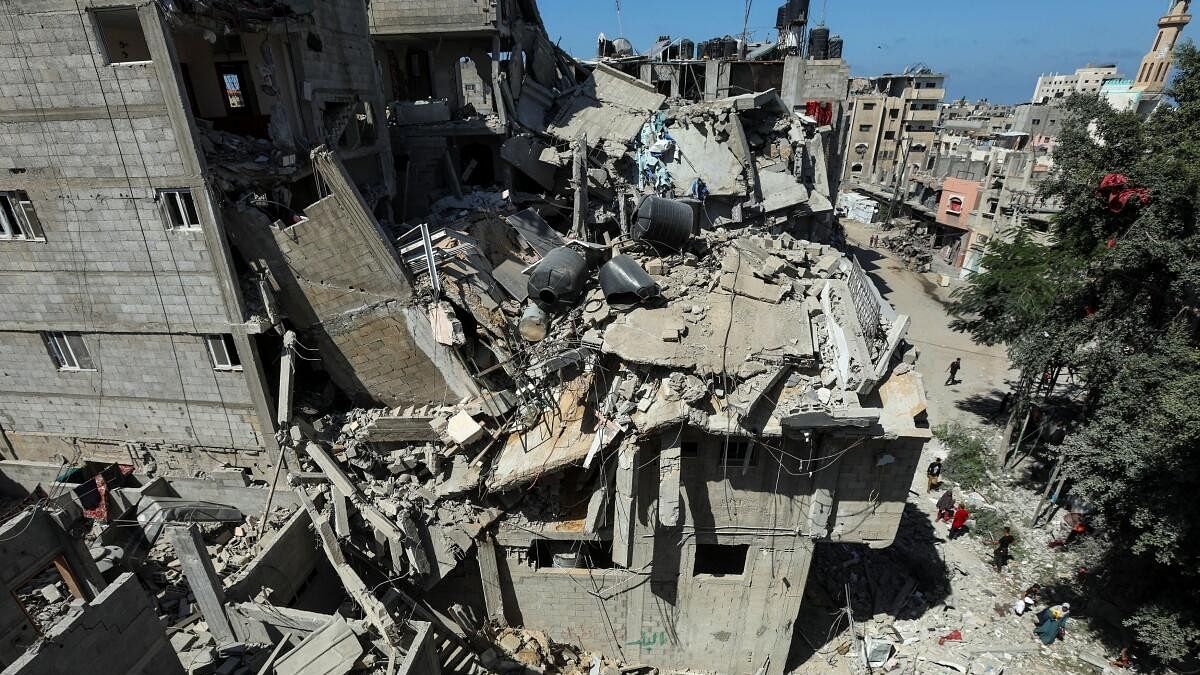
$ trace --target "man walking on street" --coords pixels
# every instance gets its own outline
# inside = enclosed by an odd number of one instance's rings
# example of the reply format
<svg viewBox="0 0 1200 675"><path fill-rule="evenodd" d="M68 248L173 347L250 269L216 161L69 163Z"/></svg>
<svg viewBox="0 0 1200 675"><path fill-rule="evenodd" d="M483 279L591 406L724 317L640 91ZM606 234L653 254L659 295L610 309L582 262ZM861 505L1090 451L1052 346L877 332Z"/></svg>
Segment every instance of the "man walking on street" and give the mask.
<svg viewBox="0 0 1200 675"><path fill-rule="evenodd" d="M931 492L940 487L940 478L942 471L942 458L936 458L927 468L927 492Z"/></svg>
<svg viewBox="0 0 1200 675"><path fill-rule="evenodd" d="M961 366L961 359L960 357L951 362L948 368L949 376L945 384L950 385L957 384L959 381L957 376Z"/></svg>
<svg viewBox="0 0 1200 675"><path fill-rule="evenodd" d="M995 544L993 565L998 573L1002 571L1009 559L1009 548L1016 539L1011 535L1009 527L1004 527L1002 536L991 543Z"/></svg>

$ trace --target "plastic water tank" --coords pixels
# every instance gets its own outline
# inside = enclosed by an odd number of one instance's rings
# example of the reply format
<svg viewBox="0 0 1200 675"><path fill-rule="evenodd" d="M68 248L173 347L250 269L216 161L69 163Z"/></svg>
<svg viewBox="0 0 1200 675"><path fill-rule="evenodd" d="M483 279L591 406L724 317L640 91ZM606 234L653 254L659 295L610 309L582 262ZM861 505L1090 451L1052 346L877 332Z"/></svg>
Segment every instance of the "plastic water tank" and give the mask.
<svg viewBox="0 0 1200 675"><path fill-rule="evenodd" d="M823 26L818 26L810 31L808 55L810 59L823 60L829 58L829 44L830 32L828 28Z"/></svg>
<svg viewBox="0 0 1200 675"><path fill-rule="evenodd" d="M531 273L527 285L529 296L540 306L550 311L562 310L573 306L579 299L583 291L588 271L587 263L584 257L571 248L563 246L549 251Z"/></svg>
<svg viewBox="0 0 1200 675"><path fill-rule="evenodd" d="M828 56L829 59L838 59L842 58L844 44L842 36L834 35L829 39Z"/></svg>
<svg viewBox="0 0 1200 675"><path fill-rule="evenodd" d="M659 249L674 252L681 251L693 234L695 223L695 212L690 205L680 201L649 195L640 200L631 229L631 235L634 240L649 242Z"/></svg>
<svg viewBox="0 0 1200 675"><path fill-rule="evenodd" d="M634 54L632 43L628 40L624 38L617 38L613 43L614 55L619 57L622 56L630 56Z"/></svg>

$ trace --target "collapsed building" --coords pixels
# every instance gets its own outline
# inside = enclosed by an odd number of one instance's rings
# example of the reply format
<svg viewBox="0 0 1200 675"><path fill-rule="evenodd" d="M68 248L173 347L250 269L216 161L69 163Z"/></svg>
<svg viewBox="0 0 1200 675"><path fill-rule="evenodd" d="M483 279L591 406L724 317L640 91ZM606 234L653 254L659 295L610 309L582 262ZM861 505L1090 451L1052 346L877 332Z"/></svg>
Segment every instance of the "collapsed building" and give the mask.
<svg viewBox="0 0 1200 675"><path fill-rule="evenodd" d="M928 432L923 389L903 340L909 321L888 304L856 261L835 249L828 150L834 129L771 89L696 101L672 97L606 64L582 65L552 45L533 2L440 2L425 14L400 1L313 3L240 0L119 6L109 1L12 14L17 26L44 35L60 79L29 84L29 43L6 42L10 57L0 128L22 151L7 160L12 230L0 259L14 280L29 280L53 260L62 267L6 310L0 425L7 518L0 540L10 597L0 609L0 660L7 674L63 671L87 653L121 672L429 673L643 671L784 672L815 546L830 541L889 546Z"/></svg>

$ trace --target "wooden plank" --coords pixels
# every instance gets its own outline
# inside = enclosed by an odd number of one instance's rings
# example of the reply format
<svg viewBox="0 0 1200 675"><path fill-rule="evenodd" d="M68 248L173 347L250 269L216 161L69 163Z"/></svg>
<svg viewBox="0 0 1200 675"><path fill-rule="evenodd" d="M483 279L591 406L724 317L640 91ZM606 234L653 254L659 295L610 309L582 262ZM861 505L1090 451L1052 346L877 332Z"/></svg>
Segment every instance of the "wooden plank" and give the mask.
<svg viewBox="0 0 1200 675"><path fill-rule="evenodd" d="M501 625L507 626L504 609L498 566L498 559L495 542L490 533L485 535L478 543L478 559L486 611L489 619Z"/></svg>

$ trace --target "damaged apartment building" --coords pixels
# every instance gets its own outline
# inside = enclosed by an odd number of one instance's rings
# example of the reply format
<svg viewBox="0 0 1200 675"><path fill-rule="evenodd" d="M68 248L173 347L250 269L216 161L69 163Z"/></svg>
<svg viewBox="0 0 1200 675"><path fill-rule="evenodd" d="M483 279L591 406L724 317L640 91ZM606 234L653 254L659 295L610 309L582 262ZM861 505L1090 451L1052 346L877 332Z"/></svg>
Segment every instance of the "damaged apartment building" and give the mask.
<svg viewBox="0 0 1200 675"><path fill-rule="evenodd" d="M11 150L0 160L0 268L9 290L0 337L1 573L0 662L6 675L60 672L85 667L116 673L648 673L785 673L815 549L831 541L887 548L895 536L928 430L923 386L904 338L910 320L887 303L857 261L835 248L829 150L837 129L773 86L687 100L605 62L579 63L550 42L534 1L179 0L7 2L0 131Z"/></svg>

